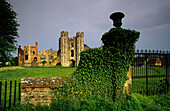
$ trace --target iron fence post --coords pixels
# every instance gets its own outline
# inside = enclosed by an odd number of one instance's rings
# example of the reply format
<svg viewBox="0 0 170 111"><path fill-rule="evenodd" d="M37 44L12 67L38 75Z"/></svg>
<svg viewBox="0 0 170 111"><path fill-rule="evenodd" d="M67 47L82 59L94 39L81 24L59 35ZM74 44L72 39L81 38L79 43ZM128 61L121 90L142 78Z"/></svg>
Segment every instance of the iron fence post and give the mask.
<svg viewBox="0 0 170 111"><path fill-rule="evenodd" d="M2 82L0 82L0 110L2 106L1 105L1 94L2 86Z"/></svg>
<svg viewBox="0 0 170 111"><path fill-rule="evenodd" d="M147 64L148 66L147 60L148 56L146 52L146 58L145 56L146 64L146 93L148 96L148 75Z"/></svg>
<svg viewBox="0 0 170 111"><path fill-rule="evenodd" d="M21 83L19 83L19 101L21 101Z"/></svg>
<svg viewBox="0 0 170 111"><path fill-rule="evenodd" d="M16 99L16 89L17 85L16 87L17 81L15 79L15 83L14 92L14 105L15 107Z"/></svg>
<svg viewBox="0 0 170 111"><path fill-rule="evenodd" d="M10 88L9 101L9 110L11 107L11 99L12 87L12 81L10 81Z"/></svg>
<svg viewBox="0 0 170 111"><path fill-rule="evenodd" d="M6 110L6 102L7 90L7 81L5 81L5 93L4 106L4 111Z"/></svg>
<svg viewBox="0 0 170 111"><path fill-rule="evenodd" d="M167 93L169 88L169 84L168 81L169 83L168 78L169 80L168 75L168 54L166 54L166 79L167 91Z"/></svg>

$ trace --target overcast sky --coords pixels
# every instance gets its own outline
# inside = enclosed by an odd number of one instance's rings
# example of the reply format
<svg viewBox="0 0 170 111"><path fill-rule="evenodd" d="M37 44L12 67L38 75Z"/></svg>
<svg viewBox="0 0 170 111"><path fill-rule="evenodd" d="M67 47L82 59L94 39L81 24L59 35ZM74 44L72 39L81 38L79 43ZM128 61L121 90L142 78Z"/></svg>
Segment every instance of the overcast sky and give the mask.
<svg viewBox="0 0 170 111"><path fill-rule="evenodd" d="M38 41L39 45L39 50L48 50L52 48L57 51L59 47L59 39L61 31L69 31L69 37L72 37L76 35L76 32L84 32L84 41L88 46L92 48L99 47L102 45L101 38L103 34L113 27L112 22L109 18L110 14L114 12L120 11L124 13L125 17L122 21L123 23L122 28L133 29L140 32L140 38L136 44L136 49L166 50L170 50L170 0L8 0L13 6L14 11L18 14L17 19L18 23L20 24L19 31L20 38L18 40L18 44L22 46L27 45L35 45L35 41Z"/></svg>

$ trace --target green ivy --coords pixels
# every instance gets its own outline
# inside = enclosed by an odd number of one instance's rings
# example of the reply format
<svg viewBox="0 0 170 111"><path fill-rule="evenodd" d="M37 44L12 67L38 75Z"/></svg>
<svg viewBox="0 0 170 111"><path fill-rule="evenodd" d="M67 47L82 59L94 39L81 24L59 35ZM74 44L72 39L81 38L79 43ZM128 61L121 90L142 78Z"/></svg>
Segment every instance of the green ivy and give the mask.
<svg viewBox="0 0 170 111"><path fill-rule="evenodd" d="M111 100L117 100L123 92L123 88L124 84L127 79L127 73L129 69L133 59L135 46L134 45L137 40L138 40L140 33L133 30L129 30L120 28L113 28L108 32L107 32L103 35L101 39L104 44L103 49L99 49L97 48L91 49L81 52L81 55L79 64L76 71L68 78L67 82L63 87L59 87L56 95L57 95L58 99L66 99L68 98L80 100L85 99L91 96L92 95L100 95L101 97L105 97L110 99Z"/></svg>

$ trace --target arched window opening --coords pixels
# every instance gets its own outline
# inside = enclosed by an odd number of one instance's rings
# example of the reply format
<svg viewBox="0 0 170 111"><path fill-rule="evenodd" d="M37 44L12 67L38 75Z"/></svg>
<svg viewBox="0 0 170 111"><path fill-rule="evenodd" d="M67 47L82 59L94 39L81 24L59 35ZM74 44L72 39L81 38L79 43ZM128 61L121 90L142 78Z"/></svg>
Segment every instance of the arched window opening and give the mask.
<svg viewBox="0 0 170 111"><path fill-rule="evenodd" d="M71 57L74 57L74 50L71 50Z"/></svg>
<svg viewBox="0 0 170 111"><path fill-rule="evenodd" d="M34 57L34 61L37 61L37 57Z"/></svg>
<svg viewBox="0 0 170 111"><path fill-rule="evenodd" d="M41 60L45 59L45 57L46 56L42 55L40 57Z"/></svg>
<svg viewBox="0 0 170 111"><path fill-rule="evenodd" d="M25 60L28 60L28 55L25 55Z"/></svg>

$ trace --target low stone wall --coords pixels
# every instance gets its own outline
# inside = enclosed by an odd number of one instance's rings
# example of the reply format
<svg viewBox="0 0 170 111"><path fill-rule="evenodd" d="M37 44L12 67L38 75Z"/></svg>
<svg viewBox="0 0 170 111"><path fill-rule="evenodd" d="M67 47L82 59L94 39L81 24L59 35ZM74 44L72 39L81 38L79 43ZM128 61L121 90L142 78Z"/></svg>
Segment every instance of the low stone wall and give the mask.
<svg viewBox="0 0 170 111"><path fill-rule="evenodd" d="M53 97L53 93L51 89L49 88L51 87L55 87L55 86L57 87L61 85L64 85L64 80L67 78L65 77L29 77L25 78L22 78L21 81L21 87L22 91L21 92L21 103L26 103L28 102L35 105L38 104L45 104L49 105L51 102L51 98Z"/></svg>
<svg viewBox="0 0 170 111"><path fill-rule="evenodd" d="M45 104L49 105L51 103L51 99L54 95L53 91L49 88L52 87L57 87L61 85L64 85L64 79L65 81L67 77L28 77L26 78L22 78L21 81L21 90L22 88L21 97L21 103L26 103L28 102L35 105L40 104ZM129 78L124 85L124 92L125 94L125 90L129 93L130 93L129 90L129 86L127 85L131 84L131 68L130 68L127 74L128 78Z"/></svg>

